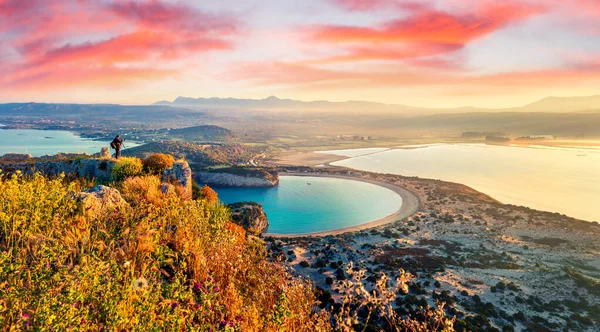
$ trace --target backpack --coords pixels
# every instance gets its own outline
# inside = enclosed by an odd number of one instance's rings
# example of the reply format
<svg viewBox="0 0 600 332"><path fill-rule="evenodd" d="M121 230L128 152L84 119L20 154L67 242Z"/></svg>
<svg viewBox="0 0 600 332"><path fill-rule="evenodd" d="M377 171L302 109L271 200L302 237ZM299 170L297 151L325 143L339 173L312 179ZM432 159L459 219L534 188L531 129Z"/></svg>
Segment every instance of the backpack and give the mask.
<svg viewBox="0 0 600 332"><path fill-rule="evenodd" d="M110 146L111 148L116 150L116 145L114 141L110 143Z"/></svg>

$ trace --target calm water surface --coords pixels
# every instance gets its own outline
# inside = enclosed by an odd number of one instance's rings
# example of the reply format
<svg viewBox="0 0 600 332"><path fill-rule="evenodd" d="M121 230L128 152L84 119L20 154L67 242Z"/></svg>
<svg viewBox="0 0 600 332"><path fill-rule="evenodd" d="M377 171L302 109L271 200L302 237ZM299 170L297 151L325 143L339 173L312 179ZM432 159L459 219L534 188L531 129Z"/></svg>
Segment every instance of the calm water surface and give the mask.
<svg viewBox="0 0 600 332"><path fill-rule="evenodd" d="M244 201L253 201L263 205L270 224L268 232L279 234L299 234L333 230L353 226L380 219L394 213L400 208L402 201L401 197L389 189L368 183L350 180L331 178L288 176L281 176L279 186L272 188L215 188L221 201L228 203Z"/></svg>
<svg viewBox="0 0 600 332"><path fill-rule="evenodd" d="M0 155L7 153L28 153L34 156L40 156L48 154L55 154L59 152L81 153L85 152L91 154L100 152L101 147L109 147L109 142L95 141L90 139L84 138L67 131L33 130L4 130L0 129ZM134 142L126 142L126 146L135 146Z"/></svg>
<svg viewBox="0 0 600 332"><path fill-rule="evenodd" d="M596 149L533 147L513 147L478 144L436 144L413 148L391 149L379 153L363 154L356 152L359 156L336 162L331 164L362 170L438 179L461 183L487 194L504 203L527 206L536 209L560 213L590 221L600 221L600 151ZM326 153L336 154L335 150ZM347 155L344 150L340 155Z"/></svg>

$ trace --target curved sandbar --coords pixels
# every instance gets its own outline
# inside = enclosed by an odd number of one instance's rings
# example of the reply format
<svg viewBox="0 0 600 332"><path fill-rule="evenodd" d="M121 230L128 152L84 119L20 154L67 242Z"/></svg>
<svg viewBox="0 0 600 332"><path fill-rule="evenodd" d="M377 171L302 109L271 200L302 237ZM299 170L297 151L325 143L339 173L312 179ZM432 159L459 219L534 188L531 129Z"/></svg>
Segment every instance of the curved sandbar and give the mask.
<svg viewBox="0 0 600 332"><path fill-rule="evenodd" d="M319 177L326 177L365 182L386 188L395 192L402 198L402 203L398 211L383 218L358 225L332 230L317 232L297 234L273 234L269 233L263 234L263 237L290 238L299 237L309 237L335 235L376 227L400 220L410 216L417 212L419 208L419 198L413 193L406 189L390 183L380 181L349 176L336 175L323 173L302 173L286 172L279 175L292 176Z"/></svg>

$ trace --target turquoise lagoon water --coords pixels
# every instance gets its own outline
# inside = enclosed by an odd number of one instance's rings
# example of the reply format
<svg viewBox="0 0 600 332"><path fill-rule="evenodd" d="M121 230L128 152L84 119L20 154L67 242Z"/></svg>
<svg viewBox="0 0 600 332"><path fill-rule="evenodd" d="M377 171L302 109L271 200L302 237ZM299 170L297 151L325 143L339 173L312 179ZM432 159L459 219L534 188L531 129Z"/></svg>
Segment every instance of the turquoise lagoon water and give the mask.
<svg viewBox="0 0 600 332"><path fill-rule="evenodd" d="M499 146L480 144L434 144L392 149L376 153L371 150L341 151L323 151L323 153L351 156L351 158L336 162L331 164L362 170L438 179L461 183L487 194L504 203L526 206L545 211L556 212L589 221L600 221L600 150L587 148L560 148L536 146L528 147Z"/></svg>
<svg viewBox="0 0 600 332"><path fill-rule="evenodd" d="M59 152L68 153L81 153L85 152L91 154L98 153L102 147L109 147L109 142L95 141L90 139L84 138L67 131L37 130L26 130L16 129L4 130L0 129L0 155L8 153L27 153L36 156L40 156L48 154L55 154ZM136 144L127 142L126 146L135 146Z"/></svg>
<svg viewBox="0 0 600 332"><path fill-rule="evenodd" d="M245 201L253 201L263 205L269 221L268 233L281 234L302 234L332 230L359 225L385 217L396 212L402 204L402 199L398 194L389 189L368 183L357 181L333 178L290 176L281 176L279 186L272 188L215 188L221 201L225 203L231 203Z"/></svg>

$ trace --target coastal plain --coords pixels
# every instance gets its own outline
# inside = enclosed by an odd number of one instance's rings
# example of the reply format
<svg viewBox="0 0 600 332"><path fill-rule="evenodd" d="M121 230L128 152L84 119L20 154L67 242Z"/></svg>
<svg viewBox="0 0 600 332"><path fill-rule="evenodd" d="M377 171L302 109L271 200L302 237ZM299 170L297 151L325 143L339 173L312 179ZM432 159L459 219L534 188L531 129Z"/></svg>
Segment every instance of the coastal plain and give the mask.
<svg viewBox="0 0 600 332"><path fill-rule="evenodd" d="M455 326L462 330L501 330L506 329L542 331L563 330L595 331L594 320L600 316L600 246L597 241L600 231L600 225L557 214L501 203L486 195L464 185L442 181L367 172L338 167L321 167L279 166L282 174L340 177L363 180L403 189L415 196L417 207L413 213L392 216L384 222L364 225L356 228L309 236L265 236L273 260L284 262L294 273L310 278L321 292L321 301L332 305L351 295L353 289L362 287L372 292L383 274L390 276L389 287L393 288L395 279L407 272L411 279L406 293L398 294L394 306L400 313L411 314L419 307L444 302L449 313L456 316Z"/></svg>

